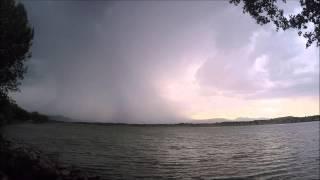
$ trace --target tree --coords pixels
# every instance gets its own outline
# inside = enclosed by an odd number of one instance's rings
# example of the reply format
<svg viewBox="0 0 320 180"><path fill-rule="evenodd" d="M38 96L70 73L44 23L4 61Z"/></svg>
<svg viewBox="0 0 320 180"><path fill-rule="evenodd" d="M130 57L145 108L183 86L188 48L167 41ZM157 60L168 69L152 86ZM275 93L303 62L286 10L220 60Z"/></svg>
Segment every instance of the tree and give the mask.
<svg viewBox="0 0 320 180"><path fill-rule="evenodd" d="M283 10L278 7L277 0L230 0L229 2L237 6L239 4L243 5L243 13L248 13L256 20L257 24L264 25L271 22L276 26L277 32L279 29L286 30L291 28L298 30L298 35L303 37L307 39L306 47L309 47L314 41L316 44L316 46L320 46L320 0L299 0L302 10L299 14L291 14L286 17ZM282 0L282 2L286 3L286 0Z"/></svg>
<svg viewBox="0 0 320 180"><path fill-rule="evenodd" d="M13 100L9 98L8 93L11 91L17 91L24 74L26 71L25 62L31 55L30 48L32 44L33 34L34 34L33 29L29 24L26 11L24 7L21 3L17 3L13 0L0 0L0 125L6 121L13 119L16 108ZM25 115L25 113L19 110L18 116Z"/></svg>
<svg viewBox="0 0 320 180"><path fill-rule="evenodd" d="M13 0L0 0L0 100L7 99L8 92L13 91L17 91L24 74L26 71L25 61L31 57L30 46L31 48L34 33L33 29L29 23L28 20L26 11L24 7L21 3L17 3Z"/></svg>

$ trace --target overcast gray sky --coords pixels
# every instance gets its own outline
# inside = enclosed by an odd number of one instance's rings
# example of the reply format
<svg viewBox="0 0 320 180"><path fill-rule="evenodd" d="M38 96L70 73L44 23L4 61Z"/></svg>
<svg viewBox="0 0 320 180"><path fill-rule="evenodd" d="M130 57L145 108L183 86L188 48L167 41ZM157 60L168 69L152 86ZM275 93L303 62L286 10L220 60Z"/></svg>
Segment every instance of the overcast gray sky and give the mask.
<svg viewBox="0 0 320 180"><path fill-rule="evenodd" d="M98 1L24 1L30 20L35 30L34 44L32 48L33 56L28 62L29 70L22 84L20 93L15 93L14 97L21 106L32 111L38 111L49 114L59 114L82 120L111 122L174 122L180 119L189 118L201 119L219 117L231 118L242 117L273 117L285 115L294 115L301 116L319 113L319 51L314 45L305 50L305 39L298 37L296 31L276 32L271 25L260 26L248 15L242 14L242 7L236 7L225 1ZM299 11L299 5L290 1L285 12L290 13Z"/></svg>

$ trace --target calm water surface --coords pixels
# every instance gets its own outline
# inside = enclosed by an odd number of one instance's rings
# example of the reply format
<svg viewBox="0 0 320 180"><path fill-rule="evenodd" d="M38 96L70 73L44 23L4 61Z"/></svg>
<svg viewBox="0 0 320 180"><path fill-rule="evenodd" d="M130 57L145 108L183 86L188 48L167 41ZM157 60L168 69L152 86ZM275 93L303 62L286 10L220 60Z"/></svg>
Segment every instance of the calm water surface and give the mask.
<svg viewBox="0 0 320 180"><path fill-rule="evenodd" d="M263 179L319 179L319 122L272 125L225 127L146 127L90 125L76 124L24 124L8 126L5 130L5 134L18 142L25 143L37 147L49 155L57 157L63 162L69 165L73 164L105 179L134 179L138 178L163 179L226 179L230 178Z"/></svg>

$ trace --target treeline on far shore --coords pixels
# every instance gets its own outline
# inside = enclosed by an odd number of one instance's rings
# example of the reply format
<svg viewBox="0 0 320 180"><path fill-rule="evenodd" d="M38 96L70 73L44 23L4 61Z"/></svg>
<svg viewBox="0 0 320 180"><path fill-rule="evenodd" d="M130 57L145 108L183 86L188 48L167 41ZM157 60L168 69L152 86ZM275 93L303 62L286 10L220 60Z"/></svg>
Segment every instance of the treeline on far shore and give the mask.
<svg viewBox="0 0 320 180"><path fill-rule="evenodd" d="M290 116L271 119L260 120L244 121L231 121L202 123L190 122L185 123L167 124L139 124L119 123L115 123L109 122L111 123L97 122L78 122L74 121L72 122L64 121L60 121L57 119L51 119L47 122L60 123L78 124L91 125L114 126L139 126L137 127L144 126L150 127L157 126L182 126L203 127L209 127L214 126L212 127L227 126L243 126L256 125L277 124L297 123L304 122L320 121L320 115L312 115L314 116L296 117Z"/></svg>
<svg viewBox="0 0 320 180"><path fill-rule="evenodd" d="M49 119L50 118L46 115L36 112L29 112L24 109L20 107L13 101L8 99L2 98L0 98L0 126L2 125L16 123L21 122L25 122L27 121L35 123L47 122Z"/></svg>
<svg viewBox="0 0 320 180"><path fill-rule="evenodd" d="M320 119L320 115L313 115L315 116L297 117L289 116L285 117L281 117L272 119L264 120L243 121L233 121L227 122L215 123L216 126L231 126L250 125L257 125L272 124L276 124L295 123L304 122L319 121Z"/></svg>

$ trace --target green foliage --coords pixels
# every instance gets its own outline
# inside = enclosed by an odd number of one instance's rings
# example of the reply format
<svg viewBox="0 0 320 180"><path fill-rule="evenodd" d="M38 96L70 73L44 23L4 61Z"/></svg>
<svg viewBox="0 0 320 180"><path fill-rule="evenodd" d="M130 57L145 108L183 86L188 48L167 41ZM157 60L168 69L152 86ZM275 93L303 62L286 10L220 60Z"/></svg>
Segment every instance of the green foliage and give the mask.
<svg viewBox="0 0 320 180"><path fill-rule="evenodd" d="M284 11L277 6L277 0L230 0L229 2L237 6L239 4L243 5L243 13L248 13L256 20L257 24L263 25L271 22L275 25L277 30L281 29L284 30L290 29L290 28L298 30L298 35L303 37L307 39L306 47L309 47L314 41L318 47L320 44L320 0L299 0L302 10L300 13L293 15L292 14L287 17L284 16ZM282 2L286 3L286 0L282 0Z"/></svg>
<svg viewBox="0 0 320 180"><path fill-rule="evenodd" d="M10 100L7 96L0 96L0 125L4 125L4 124L8 123L9 120L13 119L13 112L11 106L12 102Z"/></svg>
<svg viewBox="0 0 320 180"><path fill-rule="evenodd" d="M17 121L25 121L31 118L28 112L21 108L12 101L9 99L1 99L0 102L0 124L5 125L3 124L11 123Z"/></svg>
<svg viewBox="0 0 320 180"><path fill-rule="evenodd" d="M4 99L0 100L0 126L3 125L17 122L30 121L34 122L35 123L47 122L49 120L48 116L35 112L30 113L17 105L17 104L8 98L9 99Z"/></svg>
<svg viewBox="0 0 320 180"><path fill-rule="evenodd" d="M0 0L0 125L13 122L18 120L21 121L29 120L31 117L30 113L19 107L13 100L8 97L8 93L11 91L17 91L24 74L26 72L25 61L32 56L31 55L30 48L32 44L33 34L34 34L33 29L29 23L28 20L26 11L24 7L21 3L17 3L13 0Z"/></svg>
<svg viewBox="0 0 320 180"><path fill-rule="evenodd" d="M31 116L31 120L35 123L39 123L46 122L49 120L48 116L41 114L37 112L33 112L29 115Z"/></svg>
<svg viewBox="0 0 320 180"><path fill-rule="evenodd" d="M26 11L24 7L21 3L17 3L13 0L0 0L0 98L6 96L11 91L17 91L20 84L19 80L23 79L23 76L26 71L25 62L31 55L30 48L32 44L33 34L33 30L28 21L27 15Z"/></svg>

